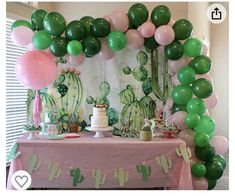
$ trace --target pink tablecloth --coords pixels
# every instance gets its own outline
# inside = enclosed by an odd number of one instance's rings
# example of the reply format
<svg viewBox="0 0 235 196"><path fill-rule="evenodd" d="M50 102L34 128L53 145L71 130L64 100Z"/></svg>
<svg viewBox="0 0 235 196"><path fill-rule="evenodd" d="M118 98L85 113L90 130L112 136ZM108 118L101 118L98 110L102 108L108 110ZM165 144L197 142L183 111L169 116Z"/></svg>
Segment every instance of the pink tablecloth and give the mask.
<svg viewBox="0 0 235 196"><path fill-rule="evenodd" d="M155 138L149 142L143 142L136 138L121 138L117 136L112 136L100 139L94 138L92 133L82 133L80 138L57 140L49 140L44 136L37 140L28 140L24 137L17 141L18 149L21 153L19 157L12 161L9 174L7 188L12 190L11 177L16 170L24 170L28 171L28 157L36 154L41 162L39 170L31 172L32 180L31 188L95 188L95 183L92 174L92 169L100 169L106 176L105 183L99 188L120 188L118 180L114 174L115 168L121 168L128 172L128 180L123 188L142 188L163 187L179 189L192 189L192 184L190 168L190 164L187 164L182 157L177 156L175 149L181 145L186 145L183 141L177 138L173 139ZM165 174L162 168L157 165L155 158L164 155L172 158L172 166L169 173ZM70 171L71 168L80 168L82 175L86 178L76 187L73 186ZM58 164L61 171L60 177L48 180L48 167L49 161ZM143 179L141 174L136 171L136 165L144 162L147 166L151 166L151 174L146 182Z"/></svg>

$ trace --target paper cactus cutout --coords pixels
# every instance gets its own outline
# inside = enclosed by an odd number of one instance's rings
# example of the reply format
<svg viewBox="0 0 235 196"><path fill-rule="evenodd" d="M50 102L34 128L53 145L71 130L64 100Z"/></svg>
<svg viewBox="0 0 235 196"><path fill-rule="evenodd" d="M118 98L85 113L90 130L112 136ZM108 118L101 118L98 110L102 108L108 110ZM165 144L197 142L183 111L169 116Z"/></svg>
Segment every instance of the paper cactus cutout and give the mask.
<svg viewBox="0 0 235 196"><path fill-rule="evenodd" d="M116 168L114 174L117 179L118 177L118 180L120 187L124 187L125 185L128 181L128 172L126 171L122 168L118 168L117 170Z"/></svg>
<svg viewBox="0 0 235 196"><path fill-rule="evenodd" d="M106 179L106 175L101 173L103 172L102 171L98 169L99 170L93 169L92 173L92 177L95 181L95 188L99 188L101 187L99 186L104 184Z"/></svg>
<svg viewBox="0 0 235 196"><path fill-rule="evenodd" d="M38 157L37 155L30 155L28 158L28 171L30 174L34 171L40 170L39 169L41 164L41 162Z"/></svg>
<svg viewBox="0 0 235 196"><path fill-rule="evenodd" d="M156 157L157 164L158 166L163 168L164 173L167 174L169 173L172 166L172 162L170 157L167 158L165 155L161 155L160 157Z"/></svg>
<svg viewBox="0 0 235 196"><path fill-rule="evenodd" d="M12 161L10 160L15 160L21 153L22 152L17 152L18 144L16 143L14 143L7 157L7 162Z"/></svg>
<svg viewBox="0 0 235 196"><path fill-rule="evenodd" d="M83 182L85 178L81 173L81 172L80 168L75 168L74 170L73 167L70 171L70 176L73 177L73 186L75 187L79 184Z"/></svg>
<svg viewBox="0 0 235 196"><path fill-rule="evenodd" d="M56 178L58 178L61 174L61 169L59 168L59 164L53 162L49 162L48 167L49 176L48 177L49 181L51 181Z"/></svg>
<svg viewBox="0 0 235 196"><path fill-rule="evenodd" d="M136 168L137 172L142 174L143 180L145 182L149 181L148 180L148 178L151 174L151 166L147 166L144 162L143 164L136 165Z"/></svg>
<svg viewBox="0 0 235 196"><path fill-rule="evenodd" d="M186 163L190 163L191 151L189 147L181 146L177 148L176 149L176 153L178 156L182 156L184 159Z"/></svg>

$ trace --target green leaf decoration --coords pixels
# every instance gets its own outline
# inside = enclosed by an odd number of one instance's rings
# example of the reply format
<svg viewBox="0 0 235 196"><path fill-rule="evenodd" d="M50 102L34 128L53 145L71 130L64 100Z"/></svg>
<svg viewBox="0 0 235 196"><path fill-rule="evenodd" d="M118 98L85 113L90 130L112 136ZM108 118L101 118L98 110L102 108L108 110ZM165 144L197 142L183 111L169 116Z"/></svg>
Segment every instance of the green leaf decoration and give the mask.
<svg viewBox="0 0 235 196"><path fill-rule="evenodd" d="M127 75L131 74L132 72L131 68L129 66L125 66L123 69L124 74Z"/></svg>
<svg viewBox="0 0 235 196"><path fill-rule="evenodd" d="M117 178L119 183L120 187L124 187L125 185L128 181L128 172L126 171L122 168L117 168L119 169L115 169L114 174L115 178Z"/></svg>
<svg viewBox="0 0 235 196"><path fill-rule="evenodd" d="M17 152L18 144L16 143L14 143L7 157L7 162L14 160L21 154L21 152Z"/></svg>
<svg viewBox="0 0 235 196"><path fill-rule="evenodd" d="M41 163L41 161L40 161L38 156L33 154L34 155L30 155L28 158L28 171L31 175L33 171L38 171L40 167Z"/></svg>
<svg viewBox="0 0 235 196"><path fill-rule="evenodd" d="M72 168L70 171L70 176L73 177L73 186L76 187L81 183L83 182L85 178L82 174L80 168Z"/></svg>
<svg viewBox="0 0 235 196"><path fill-rule="evenodd" d="M150 94L150 92L151 94L153 90L152 87L152 82L151 78L147 78L142 84L142 89L143 91L146 96Z"/></svg>
<svg viewBox="0 0 235 196"><path fill-rule="evenodd" d="M61 170L58 163L53 162L49 162L48 167L49 176L48 174L48 180L51 181L55 179L60 177L61 173Z"/></svg>
<svg viewBox="0 0 235 196"><path fill-rule="evenodd" d="M146 80L148 76L148 72L146 68L141 66L137 67L135 67L133 71L133 75L134 77L137 81L141 81L142 82Z"/></svg>
<svg viewBox="0 0 235 196"><path fill-rule="evenodd" d="M151 176L151 166L147 166L144 162L143 164L140 164L136 165L136 169L138 173L142 174L143 181L146 182L148 181L148 177Z"/></svg>
<svg viewBox="0 0 235 196"><path fill-rule="evenodd" d="M110 86L108 82L106 81L104 81L100 83L99 87L100 93L101 91L101 96L104 97L108 96L108 95L110 91Z"/></svg>
<svg viewBox="0 0 235 196"><path fill-rule="evenodd" d="M158 166L162 168L164 173L167 174L169 173L172 166L172 164L171 157L167 157L164 155L159 156L161 157L156 157L156 161Z"/></svg>
<svg viewBox="0 0 235 196"><path fill-rule="evenodd" d="M119 123L118 111L116 109L112 108L108 108L107 112L108 118L108 122L109 126L111 126L117 123L118 121Z"/></svg>
<svg viewBox="0 0 235 196"><path fill-rule="evenodd" d="M192 156L190 148L182 145L180 147L176 148L176 153L178 156L182 156L185 162L189 164L190 162L190 157Z"/></svg>
<svg viewBox="0 0 235 196"><path fill-rule="evenodd" d="M140 66L142 66L146 65L148 61L148 57L146 53L142 51L139 51L137 54L136 59Z"/></svg>
<svg viewBox="0 0 235 196"><path fill-rule="evenodd" d="M106 180L106 175L102 173L102 171L98 169L99 170L93 169L92 172L92 177L95 181L95 188L99 189L102 184L103 186Z"/></svg>

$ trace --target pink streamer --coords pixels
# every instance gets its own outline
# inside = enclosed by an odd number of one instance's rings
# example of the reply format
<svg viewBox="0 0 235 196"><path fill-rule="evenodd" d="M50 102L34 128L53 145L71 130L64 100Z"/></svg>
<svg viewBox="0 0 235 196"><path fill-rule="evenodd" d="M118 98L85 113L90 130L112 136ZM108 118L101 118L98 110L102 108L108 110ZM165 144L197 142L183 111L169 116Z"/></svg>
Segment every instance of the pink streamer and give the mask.
<svg viewBox="0 0 235 196"><path fill-rule="evenodd" d="M35 99L34 101L33 114L33 118L35 127L39 127L40 119L40 114L42 110L42 103L39 91L36 91Z"/></svg>

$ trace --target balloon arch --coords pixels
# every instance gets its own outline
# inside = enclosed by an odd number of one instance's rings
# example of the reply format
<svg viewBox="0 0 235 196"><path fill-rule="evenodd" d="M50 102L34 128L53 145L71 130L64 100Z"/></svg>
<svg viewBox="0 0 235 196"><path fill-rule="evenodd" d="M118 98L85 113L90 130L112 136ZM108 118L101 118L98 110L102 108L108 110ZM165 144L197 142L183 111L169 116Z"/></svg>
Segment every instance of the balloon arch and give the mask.
<svg viewBox="0 0 235 196"><path fill-rule="evenodd" d="M216 185L217 180L221 177L226 166L226 162L222 155L228 151L228 140L222 136L215 135L215 123L212 117L209 115L208 110L215 107L218 99L216 94L213 91L213 82L209 72L211 68L211 61L208 55L208 46L196 38L192 37L193 27L190 21L186 19L182 19L175 21L171 18L171 13L167 6L161 5L155 7L150 14L146 6L140 3L136 3L129 8L128 13L119 10L112 13L101 18L94 18L90 16L85 16L78 20L72 21L66 25L65 19L60 13L54 12L47 13L47 11L40 9L33 11L31 18L31 23L24 20L18 20L13 23L12 28L11 37L14 44L21 46L27 46L29 51L22 55L17 62L16 69L17 78L27 87L38 91L34 106L34 118L35 126L39 126L39 114L41 110L41 103L39 94L39 90L51 84L56 79L57 64L62 61L67 61L71 64L76 65L82 64L85 58L91 58L98 54L105 60L113 58L116 52L128 47L132 49L139 49L145 47L146 51L150 53L152 61L151 66L151 87L157 99L163 100L164 105L172 111L174 124L180 131L178 136L185 141L188 146L195 149L195 155L191 158L193 181L194 189L213 189ZM156 69L156 62L154 62L154 53L161 50L167 63L167 69L172 78L174 86L171 95L172 98L168 97L167 93L161 90L157 82Z"/></svg>

